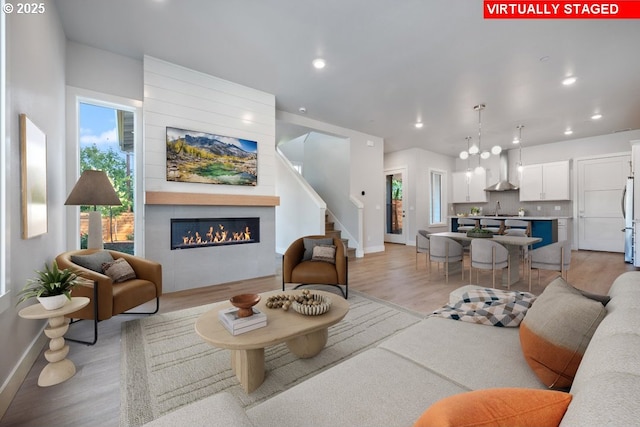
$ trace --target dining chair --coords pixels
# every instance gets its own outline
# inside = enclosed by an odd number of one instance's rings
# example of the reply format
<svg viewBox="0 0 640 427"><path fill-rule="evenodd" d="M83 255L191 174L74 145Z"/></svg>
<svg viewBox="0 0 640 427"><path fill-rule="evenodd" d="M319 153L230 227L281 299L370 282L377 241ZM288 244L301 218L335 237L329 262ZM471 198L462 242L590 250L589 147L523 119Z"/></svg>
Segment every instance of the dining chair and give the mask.
<svg viewBox="0 0 640 427"><path fill-rule="evenodd" d="M509 236L531 237L531 222L529 221L514 219L506 219L504 223L505 227L503 234ZM526 246L522 246L520 250L521 263L523 272L523 276L526 276L530 270L528 267L529 259L529 248Z"/></svg>
<svg viewBox="0 0 640 427"><path fill-rule="evenodd" d="M483 218L480 221L481 228L492 231L494 234L498 234L502 231L503 227L503 223L499 220Z"/></svg>
<svg viewBox="0 0 640 427"><path fill-rule="evenodd" d="M568 273L571 261L571 244L569 240L563 240L547 245L535 249L530 252L530 269L537 269L538 273L538 285L540 285L540 270L544 270L559 271L564 279L568 281ZM531 270L529 273L529 289L531 289Z"/></svg>
<svg viewBox="0 0 640 427"><path fill-rule="evenodd" d="M492 270L492 285L495 289L495 278L497 270L508 269L508 277L510 277L509 252L505 247L489 238L476 238L471 241L470 272L469 270L470 280L470 285L472 282L472 269L477 268L476 283L479 281L479 270ZM507 281L509 290L511 288Z"/></svg>
<svg viewBox="0 0 640 427"><path fill-rule="evenodd" d="M430 265L428 255L429 250L430 246L430 232L426 230L420 229L416 236L416 270L418 265L418 256L421 252L426 254L425 258L427 266L427 270L430 271Z"/></svg>
<svg viewBox="0 0 640 427"><path fill-rule="evenodd" d="M448 283L449 271L450 263L460 262L463 281L464 279L463 252L463 246L454 240L446 237L438 236L430 236L430 248L428 254L428 263L435 262L445 264L445 283Z"/></svg>

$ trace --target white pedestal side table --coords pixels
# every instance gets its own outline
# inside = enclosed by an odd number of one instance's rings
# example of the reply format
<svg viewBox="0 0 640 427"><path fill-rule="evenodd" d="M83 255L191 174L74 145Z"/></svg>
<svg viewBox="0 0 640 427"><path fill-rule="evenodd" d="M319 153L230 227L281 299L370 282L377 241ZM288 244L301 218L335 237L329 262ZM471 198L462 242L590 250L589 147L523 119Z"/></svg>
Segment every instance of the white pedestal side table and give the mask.
<svg viewBox="0 0 640 427"><path fill-rule="evenodd" d="M75 312L89 304L90 300L86 297L72 297L71 301L67 302L62 308L54 310L47 310L39 303L24 308L19 311L19 316L26 319L49 319L49 324L44 330L45 335L50 339L49 350L45 351L45 358L49 362L43 369L38 378L38 386L45 387L55 385L63 382L75 375L76 369L72 361L66 358L69 351L69 346L65 344L64 335L67 331L69 326L69 319L63 316Z"/></svg>

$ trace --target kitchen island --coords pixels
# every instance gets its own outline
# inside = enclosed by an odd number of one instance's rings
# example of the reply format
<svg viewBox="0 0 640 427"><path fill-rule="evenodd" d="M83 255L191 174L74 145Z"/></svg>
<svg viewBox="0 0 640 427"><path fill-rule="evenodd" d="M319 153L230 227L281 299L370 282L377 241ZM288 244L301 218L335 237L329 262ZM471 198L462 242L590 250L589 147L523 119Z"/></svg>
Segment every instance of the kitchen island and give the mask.
<svg viewBox="0 0 640 427"><path fill-rule="evenodd" d="M504 228L504 221L508 219L513 219L527 221L531 221L531 237L537 237L543 240L533 246L534 249L543 246L553 243L558 241L558 220L565 217L521 216L513 215L501 215L497 216L489 215L469 215L464 217L454 216L450 216L450 231L457 232L458 226L458 218L476 219L476 227L480 227L480 219L488 219L499 220L502 224L502 228Z"/></svg>

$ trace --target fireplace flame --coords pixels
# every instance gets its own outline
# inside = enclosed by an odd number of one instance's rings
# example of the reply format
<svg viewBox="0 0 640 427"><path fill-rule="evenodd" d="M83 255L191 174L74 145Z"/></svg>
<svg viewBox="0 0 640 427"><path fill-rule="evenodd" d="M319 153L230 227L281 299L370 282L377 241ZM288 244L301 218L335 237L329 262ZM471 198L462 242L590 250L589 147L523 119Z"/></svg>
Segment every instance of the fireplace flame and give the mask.
<svg viewBox="0 0 640 427"><path fill-rule="evenodd" d="M198 231L194 232L189 230L186 235L182 236L183 245L207 245L219 243L220 244L231 242L248 241L252 240L250 227L246 226L244 230L229 232L223 224L218 224L217 228L211 225L203 237Z"/></svg>

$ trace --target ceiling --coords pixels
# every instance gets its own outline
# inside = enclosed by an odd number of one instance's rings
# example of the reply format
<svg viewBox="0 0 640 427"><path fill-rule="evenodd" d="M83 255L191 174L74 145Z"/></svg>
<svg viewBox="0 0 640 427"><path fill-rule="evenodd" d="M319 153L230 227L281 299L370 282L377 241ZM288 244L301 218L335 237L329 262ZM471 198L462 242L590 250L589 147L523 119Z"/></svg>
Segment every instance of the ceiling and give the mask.
<svg viewBox="0 0 640 427"><path fill-rule="evenodd" d="M138 59L145 54L276 95L276 109L300 115L299 107L306 107L306 117L381 137L385 139L385 153L415 147L453 156L466 147L465 136L478 136L478 115L473 108L478 103L487 104L482 114L482 148L498 144L509 150L518 125L523 124L523 147L640 128L640 21L628 20L484 20L481 1L421 0L326 0L316 1L287 0L55 0L67 39ZM305 130L277 125L278 138ZM318 56L327 61L325 69L315 70L310 63ZM578 77L574 86L563 86L561 82L569 74ZM603 114L599 121L589 118L595 113ZM424 123L422 130L414 127L416 120ZM568 127L574 131L569 137L562 134Z"/></svg>

